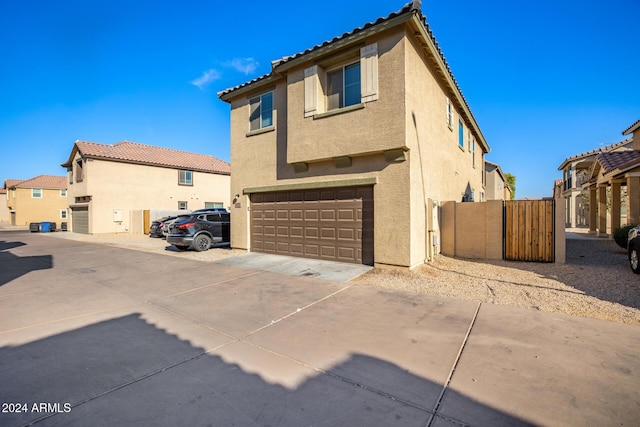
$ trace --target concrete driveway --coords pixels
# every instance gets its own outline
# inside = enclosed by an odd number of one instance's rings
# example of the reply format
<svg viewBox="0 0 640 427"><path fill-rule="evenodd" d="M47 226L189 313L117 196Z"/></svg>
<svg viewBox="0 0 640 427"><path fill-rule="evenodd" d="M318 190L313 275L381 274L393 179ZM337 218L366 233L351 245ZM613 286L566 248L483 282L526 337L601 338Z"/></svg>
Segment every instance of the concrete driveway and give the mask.
<svg viewBox="0 0 640 427"><path fill-rule="evenodd" d="M349 283L293 276L234 265L201 262L27 233L0 232L0 422L2 426L38 425L55 426L144 425L163 426L236 425L289 426L312 425L506 426L519 425L640 425L640 329L632 326L451 299L378 290Z"/></svg>

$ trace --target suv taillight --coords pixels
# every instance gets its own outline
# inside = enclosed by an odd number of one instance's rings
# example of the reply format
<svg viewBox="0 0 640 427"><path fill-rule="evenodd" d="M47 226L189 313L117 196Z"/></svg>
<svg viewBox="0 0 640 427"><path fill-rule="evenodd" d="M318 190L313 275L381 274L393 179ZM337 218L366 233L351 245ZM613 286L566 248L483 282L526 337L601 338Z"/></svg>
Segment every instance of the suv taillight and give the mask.
<svg viewBox="0 0 640 427"><path fill-rule="evenodd" d="M191 223L180 224L178 227L178 229L182 230L186 230L191 227L196 225L196 223L194 222L189 222Z"/></svg>

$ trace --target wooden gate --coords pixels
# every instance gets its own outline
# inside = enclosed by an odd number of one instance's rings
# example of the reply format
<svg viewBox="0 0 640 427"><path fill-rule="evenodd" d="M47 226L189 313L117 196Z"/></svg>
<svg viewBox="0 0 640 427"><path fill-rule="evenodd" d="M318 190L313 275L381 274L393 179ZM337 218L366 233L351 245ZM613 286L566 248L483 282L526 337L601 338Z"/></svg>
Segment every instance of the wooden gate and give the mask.
<svg viewBox="0 0 640 427"><path fill-rule="evenodd" d="M504 218L503 243L504 259L519 261L554 262L555 258L554 248L555 246L554 235L555 202L551 200L524 200L520 201L505 201L504 208Z"/></svg>

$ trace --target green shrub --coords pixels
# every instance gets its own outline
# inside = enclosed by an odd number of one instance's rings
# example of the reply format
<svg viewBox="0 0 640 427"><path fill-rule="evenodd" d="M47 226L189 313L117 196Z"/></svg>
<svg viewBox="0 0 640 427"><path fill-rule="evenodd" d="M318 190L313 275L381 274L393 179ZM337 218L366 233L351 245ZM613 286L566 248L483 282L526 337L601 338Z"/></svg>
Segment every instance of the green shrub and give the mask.
<svg viewBox="0 0 640 427"><path fill-rule="evenodd" d="M621 247L625 249L627 248L627 243L628 233L630 229L636 226L637 225L630 224L632 225L626 225L621 227L614 230L613 237L616 243Z"/></svg>

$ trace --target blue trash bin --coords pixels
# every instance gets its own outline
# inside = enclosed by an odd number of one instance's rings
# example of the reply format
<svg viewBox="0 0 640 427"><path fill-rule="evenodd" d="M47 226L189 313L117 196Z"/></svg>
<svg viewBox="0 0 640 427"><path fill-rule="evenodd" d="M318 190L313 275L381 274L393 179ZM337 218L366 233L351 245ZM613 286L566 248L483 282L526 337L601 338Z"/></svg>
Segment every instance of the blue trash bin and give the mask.
<svg viewBox="0 0 640 427"><path fill-rule="evenodd" d="M41 222L40 225L40 231L44 233L45 232L50 232L50 222Z"/></svg>

